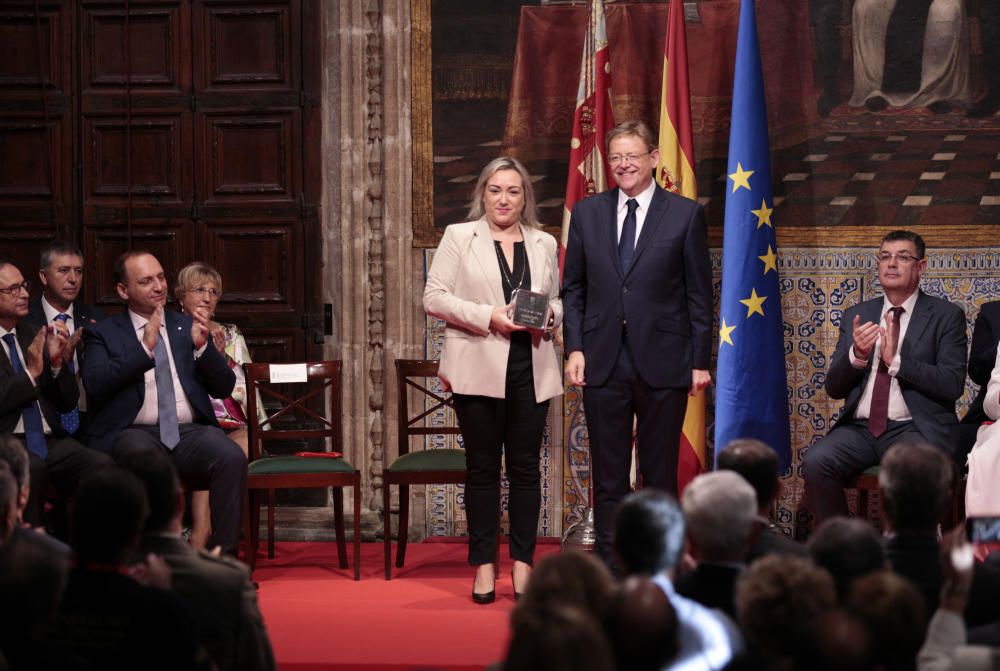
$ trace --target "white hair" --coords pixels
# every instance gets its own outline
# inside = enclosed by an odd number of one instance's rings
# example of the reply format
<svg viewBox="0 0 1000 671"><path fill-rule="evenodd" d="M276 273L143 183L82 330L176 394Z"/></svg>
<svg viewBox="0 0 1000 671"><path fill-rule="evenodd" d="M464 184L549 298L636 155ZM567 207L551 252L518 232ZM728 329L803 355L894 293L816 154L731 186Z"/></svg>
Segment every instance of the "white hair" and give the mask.
<svg viewBox="0 0 1000 671"><path fill-rule="evenodd" d="M700 559L710 561L743 561L749 548L748 543L756 521L757 507L755 490L743 477L732 471L718 471L697 476L685 488L682 498L682 507L689 538L696 544Z"/></svg>

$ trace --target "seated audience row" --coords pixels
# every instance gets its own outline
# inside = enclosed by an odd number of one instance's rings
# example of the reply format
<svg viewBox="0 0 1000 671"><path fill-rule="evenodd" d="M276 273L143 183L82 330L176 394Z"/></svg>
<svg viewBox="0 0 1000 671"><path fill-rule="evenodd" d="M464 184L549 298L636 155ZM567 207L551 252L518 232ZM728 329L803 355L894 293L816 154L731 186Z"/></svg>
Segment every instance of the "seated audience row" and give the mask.
<svg viewBox="0 0 1000 671"><path fill-rule="evenodd" d="M41 254L39 275L44 292L36 301L29 301L29 284L14 263L0 259L0 335L6 344L0 376L0 431L22 435L29 451L33 487L24 511L24 520L33 525L42 524L42 499L53 485L63 500L72 495L77 482L88 473L100 470L136 451L157 450L168 452L183 479L195 491L193 546L219 545L226 553L235 553L239 531L240 505L246 474L246 388L241 365L250 359L239 329L213 321L223 283L216 270L197 262L181 270L175 291L182 313L167 310L168 284L161 265L152 254L136 251L124 253L115 264L118 293L128 309L108 318L97 308L78 301L83 277L83 256L79 249L66 243L52 243ZM65 538L65 511L57 509L49 527Z"/></svg>

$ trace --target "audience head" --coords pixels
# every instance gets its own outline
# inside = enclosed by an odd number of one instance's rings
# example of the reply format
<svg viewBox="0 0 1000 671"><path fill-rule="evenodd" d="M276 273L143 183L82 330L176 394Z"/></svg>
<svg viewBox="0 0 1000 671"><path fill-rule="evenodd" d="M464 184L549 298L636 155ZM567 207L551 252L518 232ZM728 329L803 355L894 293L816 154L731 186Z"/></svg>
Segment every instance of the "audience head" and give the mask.
<svg viewBox="0 0 1000 671"><path fill-rule="evenodd" d="M528 612L512 622L512 634L506 657L502 668L506 671L614 671L614 660L609 643L597 620L590 614L577 608L562 606L543 612Z"/></svg>
<svg viewBox="0 0 1000 671"><path fill-rule="evenodd" d="M879 535L870 523L859 519L844 517L833 517L824 521L813 534L808 543L809 553L815 563L828 571L834 579L840 600L845 598L853 580L861 576L887 568L887 560L883 544Z"/></svg>
<svg viewBox="0 0 1000 671"><path fill-rule="evenodd" d="M118 280L116 290L118 294L127 304L130 310L143 317L149 317L159 308L165 306L168 296L168 286L163 268L154 255L144 251L129 251L121 255L114 264L114 270Z"/></svg>
<svg viewBox="0 0 1000 671"><path fill-rule="evenodd" d="M887 521L892 530L929 532L935 530L942 512L949 499L954 477L953 460L941 450L928 443L898 443L889 448L881 462L878 479Z"/></svg>
<svg viewBox="0 0 1000 671"><path fill-rule="evenodd" d="M739 475L731 471L717 471L698 475L688 484L682 496L682 508L692 552L699 561L720 562L741 562L745 560L757 528L757 504L755 491L750 484Z"/></svg>
<svg viewBox="0 0 1000 671"><path fill-rule="evenodd" d="M13 476L18 489L18 495L17 504L19 521L30 497L30 462L28 453L22 441L12 434L0 434L0 461L5 462L9 467Z"/></svg>
<svg viewBox="0 0 1000 671"><path fill-rule="evenodd" d="M153 533L180 530L180 519L183 512L183 490L175 468L170 458L160 450L126 451L118 464L135 476L144 485L149 508L148 516L145 523L145 533Z"/></svg>
<svg viewBox="0 0 1000 671"><path fill-rule="evenodd" d="M141 482L132 474L118 467L88 473L78 486L71 514L71 544L81 565L89 562L116 565L123 564L129 552L137 546L139 537L148 512L146 495Z"/></svg>
<svg viewBox="0 0 1000 671"><path fill-rule="evenodd" d="M605 617L615 588L612 577L603 563L588 553L570 550L542 558L534 568L525 591L517 606L512 613L512 622L516 622L524 613L541 613L561 607L570 607L589 614L599 621Z"/></svg>
<svg viewBox="0 0 1000 671"><path fill-rule="evenodd" d="M625 579L612 601L605 628L616 660L616 668L632 671L660 671L678 652L678 622L676 612L663 589L648 577L634 575Z"/></svg>
<svg viewBox="0 0 1000 671"><path fill-rule="evenodd" d="M652 576L673 568L677 563L683 549L685 534L685 522L680 508L675 499L663 492L651 489L645 489L625 497L616 512L613 544L616 553L627 574L642 574Z"/></svg>
<svg viewBox="0 0 1000 671"><path fill-rule="evenodd" d="M7 330L12 330L18 321L28 315L29 307L29 294L30 284L26 281L18 267L8 260L0 257L0 325Z"/></svg>
<svg viewBox="0 0 1000 671"><path fill-rule="evenodd" d="M915 668L914 661L924 641L927 619L925 603L919 589L908 580L890 571L881 571L856 579L852 585L847 597L846 608L866 624L873 644L874 661L887 671L894 671Z"/></svg>
<svg viewBox="0 0 1000 671"><path fill-rule="evenodd" d="M76 245L63 241L54 241L42 249L39 264L39 278L43 286L43 293L49 304L61 310L67 309L78 296L82 285L84 269L84 261L82 252Z"/></svg>
<svg viewBox="0 0 1000 671"><path fill-rule="evenodd" d="M865 623L857 617L841 608L837 608L820 616L807 643L801 647L801 654L797 656L797 668L813 671L874 671L872 637Z"/></svg>
<svg viewBox="0 0 1000 671"><path fill-rule="evenodd" d="M478 220L485 215L492 221L498 217L503 220L495 223L503 223L509 216L524 225L536 228L541 227L538 219L537 204L530 175L522 163L512 157L499 157L489 162L482 170L476 184L470 204L468 217L470 221ZM506 202L512 209L510 215L496 212L492 206L495 202L499 193L505 191L505 187L510 189Z"/></svg>
<svg viewBox="0 0 1000 671"><path fill-rule="evenodd" d="M730 441L717 456L717 470L727 470L736 472L752 485L756 493L758 512L765 516L780 490L778 475L779 464L776 452L760 440L743 438Z"/></svg>
<svg viewBox="0 0 1000 671"><path fill-rule="evenodd" d="M0 547L0 602L3 606L0 610L0 649L9 650L8 645L22 645L39 640L55 614L66 582L67 567L66 558L33 538L31 534L25 534Z"/></svg>
<svg viewBox="0 0 1000 671"><path fill-rule="evenodd" d="M836 605L836 594L833 580L827 572L806 559L787 555L770 555L756 561L738 578L736 590L736 611L740 625L750 645L761 654L774 660L794 659L802 655L802 647L807 642L820 617Z"/></svg>
<svg viewBox="0 0 1000 671"><path fill-rule="evenodd" d="M11 537L18 523L19 516L18 503L18 487L10 468L6 462L0 461L0 544L6 543Z"/></svg>
<svg viewBox="0 0 1000 671"><path fill-rule="evenodd" d="M197 308L204 308L210 316L214 316L223 288L221 276L217 270L202 262L192 262L179 271L174 291L175 296L183 311L188 314L193 314Z"/></svg>

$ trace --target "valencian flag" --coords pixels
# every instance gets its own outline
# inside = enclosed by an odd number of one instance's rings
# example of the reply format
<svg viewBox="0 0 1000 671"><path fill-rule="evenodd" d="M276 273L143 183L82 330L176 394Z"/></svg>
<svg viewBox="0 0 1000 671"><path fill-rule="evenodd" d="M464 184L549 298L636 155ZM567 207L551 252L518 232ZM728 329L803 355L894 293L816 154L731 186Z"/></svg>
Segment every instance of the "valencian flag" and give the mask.
<svg viewBox="0 0 1000 671"><path fill-rule="evenodd" d="M584 43L572 133L570 159L562 227L559 265L562 272L572 209L575 203L595 193L601 192L614 185L614 180L606 163L604 140L606 133L614 127L614 121L611 100L611 79L609 50L603 4L602 0L591 0L589 23Z"/></svg>
<svg viewBox="0 0 1000 671"><path fill-rule="evenodd" d="M670 0L664 55L659 128L659 161L656 171L657 181L663 188L691 199L697 199L697 185L694 172L694 157L691 121L685 21L682 0ZM705 394L702 390L695 396L689 398L680 443L678 458L678 491L682 492L689 481L705 470L706 441L705 418Z"/></svg>
<svg viewBox="0 0 1000 671"><path fill-rule="evenodd" d="M716 455L733 438L756 438L770 445L778 455L782 472L789 468L791 458L783 328L774 221L770 159L763 79L756 26L754 0L741 0L727 173L716 401L715 434Z"/></svg>

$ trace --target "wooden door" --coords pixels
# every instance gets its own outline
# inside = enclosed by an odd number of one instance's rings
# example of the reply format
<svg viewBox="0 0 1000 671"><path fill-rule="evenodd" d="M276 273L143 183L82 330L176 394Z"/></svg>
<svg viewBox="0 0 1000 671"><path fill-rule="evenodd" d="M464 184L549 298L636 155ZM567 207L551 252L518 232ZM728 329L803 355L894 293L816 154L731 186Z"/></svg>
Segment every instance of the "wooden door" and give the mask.
<svg viewBox="0 0 1000 671"><path fill-rule="evenodd" d="M21 9L0 10L0 42L5 32L15 39L6 57L0 44L1 146L15 144L23 156L52 155L54 195L44 190L44 160L0 158L0 207L9 206L15 226L3 232L4 241L34 266L38 247L54 235L78 241L87 258L86 298L109 307L117 305L112 267L119 254L132 247L155 253L172 279L187 262L200 259L220 270L225 288L217 318L241 325L256 361L286 361L314 357L322 340L319 298L319 160L318 53L320 44L317 0L138 0L118 1L78 0L74 2L41 2L43 30L28 30L36 22L33 2L10 3ZM41 34L51 150L43 152L39 77L31 67L36 32Z"/></svg>

